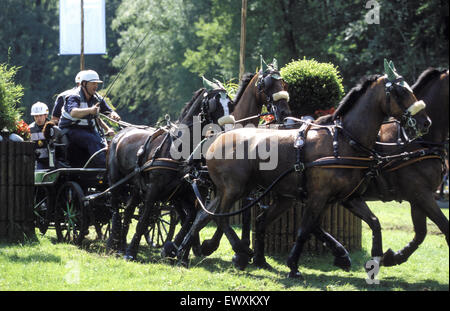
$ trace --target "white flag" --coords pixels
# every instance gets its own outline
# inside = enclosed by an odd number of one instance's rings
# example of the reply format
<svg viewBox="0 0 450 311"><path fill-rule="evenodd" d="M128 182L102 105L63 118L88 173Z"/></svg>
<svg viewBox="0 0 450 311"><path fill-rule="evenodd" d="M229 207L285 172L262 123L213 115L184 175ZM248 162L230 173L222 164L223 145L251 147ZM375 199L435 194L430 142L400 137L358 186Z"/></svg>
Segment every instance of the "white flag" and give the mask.
<svg viewBox="0 0 450 311"><path fill-rule="evenodd" d="M84 0L84 54L106 54L105 14L105 0ZM60 0L60 55L75 55L81 53L81 0Z"/></svg>

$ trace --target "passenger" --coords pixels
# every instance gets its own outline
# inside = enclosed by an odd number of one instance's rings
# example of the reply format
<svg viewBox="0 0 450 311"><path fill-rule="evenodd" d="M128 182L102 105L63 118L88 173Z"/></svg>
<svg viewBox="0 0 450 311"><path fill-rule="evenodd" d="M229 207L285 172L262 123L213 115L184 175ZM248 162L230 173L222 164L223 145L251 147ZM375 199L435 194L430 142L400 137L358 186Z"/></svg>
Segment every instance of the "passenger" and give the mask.
<svg viewBox="0 0 450 311"><path fill-rule="evenodd" d="M102 98L96 94L98 83L102 83L97 73L92 70L81 71L80 78L80 86L65 97L65 102L62 109L61 118L59 122L59 127L63 129L68 129L67 134L70 145L73 145L80 149L85 151L89 157L101 149L105 147L105 143L101 136L95 129L95 125L96 117L99 112L109 114L114 120L120 120L120 118ZM93 160L94 165L98 167L106 167L106 161L105 152L100 152Z"/></svg>
<svg viewBox="0 0 450 311"><path fill-rule="evenodd" d="M31 114L34 118L34 122L29 125L31 135L31 139L36 145L36 158L35 169L49 169L49 156L47 147L48 143L43 134L42 130L47 120L49 110L47 105L41 102L37 102L31 106Z"/></svg>

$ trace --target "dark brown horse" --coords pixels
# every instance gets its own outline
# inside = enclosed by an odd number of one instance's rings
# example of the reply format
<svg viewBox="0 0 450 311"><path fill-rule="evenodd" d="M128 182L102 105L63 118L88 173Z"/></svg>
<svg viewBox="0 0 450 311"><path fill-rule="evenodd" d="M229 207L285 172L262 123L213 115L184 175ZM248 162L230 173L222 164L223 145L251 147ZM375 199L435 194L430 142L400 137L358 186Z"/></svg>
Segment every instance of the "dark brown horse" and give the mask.
<svg viewBox="0 0 450 311"><path fill-rule="evenodd" d="M389 266L400 264L406 261L424 240L427 232L426 217L430 218L438 227L449 243L449 222L438 206L434 198L434 193L442 181L445 168L444 164L445 150L444 145L448 143L449 127L449 70L444 71L430 68L421 74L412 88L417 98L423 100L426 104L426 111L433 123L428 133L419 140L412 143L397 144L402 134L395 122L381 126L380 135L381 144L376 144L376 150L384 154L392 155L407 153L408 160L405 155L399 158L399 162L394 160L387 163L381 171L381 175L373 179L365 193L343 203L344 206L368 223L373 232L372 256L378 256L382 255L381 228L378 220L369 209L364 201L368 200L397 201L404 200L410 202L412 219L415 232L414 238L406 247L395 253L390 249L382 256L380 265Z"/></svg>
<svg viewBox="0 0 450 311"><path fill-rule="evenodd" d="M268 67L256 74L246 73L241 80L239 88L234 99L235 103L234 110L232 114L236 122L236 127L240 127L252 125L256 127L259 121L259 116L263 107L266 106L268 111L272 112L277 123L281 123L285 117L292 115L288 104L289 96L285 82L281 78L277 67L271 64ZM169 242L164 245L163 255L171 257L176 256L177 249L185 236L187 227L183 227L177 235L173 242ZM204 241L201 252L197 248L198 234L194 239L194 254L199 255L205 253L209 247ZM191 226L197 212L196 208L187 209L187 223ZM250 226L248 225L247 233L243 232L244 237L249 235ZM246 243L251 243L247 238ZM189 256L187 251L184 256Z"/></svg>
<svg viewBox="0 0 450 311"><path fill-rule="evenodd" d="M335 133L335 128L315 126L311 127L304 138L306 142L301 155L302 163L298 162L298 154L293 144L298 141L299 130L285 130L281 131L258 129L240 129L223 134L211 145L206 156L209 174L217 189L217 196L208 206L209 213L202 211L198 214L193 226L180 247L179 257L190 242L191 234L194 235L210 220L210 212L222 214L228 211L234 202L246 195L257 186L272 187L274 181L283 178L272 190L282 196L289 197L304 198L306 206L296 243L289 257L288 264L291 270L290 277L299 276L297 264L303 245L311 233L318 231L322 214L327 204L345 199L358 186L363 175L361 169L326 168L313 166L303 171L300 164L307 165L319 159L325 159L334 154L333 141L336 136L339 147L339 157L356 157L367 156L366 152L375 144L378 131L386 115L391 115L399 119L408 116L410 120L412 114L419 132L425 131L431 123L423 110L423 103L416 103L416 98L406 87L398 85L397 81L390 81L385 77L376 76L369 79L361 86L353 90L345 98L334 116L335 120L341 120L340 135L329 135L332 129ZM233 261L240 268L244 268L253 254L246 244L242 243L228 224L228 219L216 216L215 220L226 235L236 253ZM275 169L263 170L260 166L269 164L267 158L260 157L259 150L274 140L277 150L269 156L277 158L277 165ZM272 206L266 212L264 219L259 225L262 229L282 212ZM236 151L238 145L244 145L244 156L239 155ZM255 251L262 246L261 241L257 241ZM213 156L220 153L224 154L225 159ZM322 238L327 241L330 236L323 233ZM299 173L292 173L294 166ZM357 141L360 148L354 148Z"/></svg>

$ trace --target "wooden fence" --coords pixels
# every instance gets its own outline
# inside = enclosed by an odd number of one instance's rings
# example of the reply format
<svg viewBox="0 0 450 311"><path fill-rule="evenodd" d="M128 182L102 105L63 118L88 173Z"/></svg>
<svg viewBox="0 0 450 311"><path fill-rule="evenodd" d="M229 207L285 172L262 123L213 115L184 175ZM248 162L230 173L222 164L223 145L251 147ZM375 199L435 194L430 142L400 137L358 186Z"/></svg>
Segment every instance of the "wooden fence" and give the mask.
<svg viewBox="0 0 450 311"><path fill-rule="evenodd" d="M27 239L31 239L35 238L33 204L34 190L34 169L35 165L34 146L33 142L6 142L0 142L0 239L10 241L23 241Z"/></svg>
<svg viewBox="0 0 450 311"><path fill-rule="evenodd" d="M335 204L327 209L323 219L322 228L333 236L349 251L361 250L362 245L361 237L362 233L361 220L352 214L341 205ZM300 202L295 201L292 206L267 228L265 238L265 252L268 254L287 254L291 249L295 241L302 215L302 206ZM305 251L315 254L321 254L327 250L325 246L312 235L308 243L304 248ZM260 207L256 206L252 208L252 243L254 243L255 237L255 217L261 212ZM238 225L242 223L242 214L231 217L230 222L232 224ZM270 192L262 201L262 204L273 204L274 200L273 196ZM242 206L242 202L237 202L231 211L240 209Z"/></svg>

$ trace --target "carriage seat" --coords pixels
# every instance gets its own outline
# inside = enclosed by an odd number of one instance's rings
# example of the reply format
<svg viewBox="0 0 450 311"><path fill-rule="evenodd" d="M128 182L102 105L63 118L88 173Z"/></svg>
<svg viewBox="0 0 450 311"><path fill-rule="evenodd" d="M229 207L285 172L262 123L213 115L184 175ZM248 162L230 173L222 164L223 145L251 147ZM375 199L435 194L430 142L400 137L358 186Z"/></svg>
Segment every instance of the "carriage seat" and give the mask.
<svg viewBox="0 0 450 311"><path fill-rule="evenodd" d="M58 168L63 167L70 167L68 159L69 154L68 153L69 141L67 135L67 130L59 128L59 127L51 121L46 123L43 130L44 136L48 142L49 155L50 161L50 165Z"/></svg>

